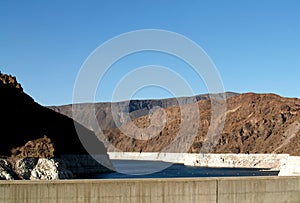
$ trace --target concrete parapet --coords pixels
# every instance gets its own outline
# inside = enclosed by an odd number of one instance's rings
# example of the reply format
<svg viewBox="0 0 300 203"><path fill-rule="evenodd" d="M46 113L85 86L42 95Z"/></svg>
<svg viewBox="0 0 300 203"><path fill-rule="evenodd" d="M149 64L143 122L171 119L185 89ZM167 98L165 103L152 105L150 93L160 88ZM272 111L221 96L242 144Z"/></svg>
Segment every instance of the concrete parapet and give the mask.
<svg viewBox="0 0 300 203"><path fill-rule="evenodd" d="M170 179L124 179L120 180L116 179L108 180L69 180L47 181L0 181L0 202L64 202L94 202L121 203L150 202L156 203L169 202L181 202L190 203L199 202L222 203L247 202L251 203L262 202L270 202L274 203L281 202L300 202L300 177L235 177L233 178L192 178Z"/></svg>
<svg viewBox="0 0 300 203"><path fill-rule="evenodd" d="M300 202L300 177L253 177L249 178L218 178L218 202L227 203L241 203L239 202L248 203L255 203L259 202L270 203L280 203L285 202L296 203Z"/></svg>
<svg viewBox="0 0 300 203"><path fill-rule="evenodd" d="M125 203L151 202L155 203L166 202L178 203L187 202L216 202L216 187L217 181L214 179L206 179L201 179L145 179L123 180L80 180L58 181L6 181L0 182L0 202L59 202L63 203L72 202L87 202L116 203L120 202Z"/></svg>

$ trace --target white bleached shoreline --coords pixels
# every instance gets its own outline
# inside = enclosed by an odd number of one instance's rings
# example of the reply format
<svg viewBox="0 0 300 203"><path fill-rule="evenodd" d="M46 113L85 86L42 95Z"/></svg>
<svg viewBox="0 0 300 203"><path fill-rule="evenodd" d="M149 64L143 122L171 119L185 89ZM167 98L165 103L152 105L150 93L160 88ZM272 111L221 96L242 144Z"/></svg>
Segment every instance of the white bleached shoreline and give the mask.
<svg viewBox="0 0 300 203"><path fill-rule="evenodd" d="M207 167L218 167L241 168L266 168L272 170L279 170L279 176L289 176L300 175L300 156L291 156L287 154L202 154L180 153L167 153L145 152L140 153L138 152L108 152L110 159L129 160L135 160L162 161L175 163L179 163L192 166Z"/></svg>

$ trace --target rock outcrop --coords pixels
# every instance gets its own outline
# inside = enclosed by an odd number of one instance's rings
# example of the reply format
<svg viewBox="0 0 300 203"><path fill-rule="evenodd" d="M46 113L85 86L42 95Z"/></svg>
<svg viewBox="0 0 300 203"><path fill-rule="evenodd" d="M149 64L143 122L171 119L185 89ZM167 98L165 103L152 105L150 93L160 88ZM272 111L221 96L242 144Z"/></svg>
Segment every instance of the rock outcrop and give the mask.
<svg viewBox="0 0 300 203"><path fill-rule="evenodd" d="M43 158L35 158L27 157L29 158L18 159L15 161L9 161L5 159L0 159L0 180L12 180L16 179L31 180L47 180L68 179L75 178L75 175L67 167L63 160L53 158L49 159Z"/></svg>
<svg viewBox="0 0 300 203"><path fill-rule="evenodd" d="M74 178L74 174L69 170L67 168L63 161L62 161L58 159L51 158L53 159L39 158L25 158L17 161L15 165L15 171L18 176L22 179L39 180L46 180L65 179L69 179Z"/></svg>
<svg viewBox="0 0 300 203"><path fill-rule="evenodd" d="M17 81L15 77L0 73L0 106L1 110L0 123L1 134L0 151L0 179L56 179L77 177L90 171L102 173L111 171L111 167L105 146L99 141L94 133L78 123L67 117L40 105L24 92L22 87ZM77 157L75 162L82 167L77 173L67 166L68 159L61 158L66 155ZM101 164L89 157L89 153L100 155L106 165ZM81 141L87 142L90 146L90 150L88 153ZM94 161L86 162L87 157Z"/></svg>
<svg viewBox="0 0 300 203"><path fill-rule="evenodd" d="M11 163L10 165L9 161L2 159L0 159L0 180L13 180L15 178L15 174L11 168Z"/></svg>

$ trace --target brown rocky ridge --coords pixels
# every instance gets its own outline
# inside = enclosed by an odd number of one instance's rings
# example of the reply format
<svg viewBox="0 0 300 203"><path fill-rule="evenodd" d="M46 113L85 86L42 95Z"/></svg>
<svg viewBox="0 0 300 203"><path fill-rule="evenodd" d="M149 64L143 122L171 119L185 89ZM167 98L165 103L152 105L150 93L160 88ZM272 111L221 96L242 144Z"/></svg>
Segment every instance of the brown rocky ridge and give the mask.
<svg viewBox="0 0 300 203"><path fill-rule="evenodd" d="M226 101L225 123L220 134L216 135L217 139L213 141L211 151L213 153L286 153L292 155L300 155L300 100L296 98L286 98L273 94L262 94L248 93L244 94L226 93L223 97ZM181 115L191 113L193 102L183 102L186 101L191 101L187 98L176 98L178 99L156 100L138 100L116 103L78 104L81 117L76 118L78 122L95 131L98 137L104 134L103 140L109 151L148 152L162 152L176 137L181 127ZM197 134L188 150L191 153L200 153L206 138L209 127L218 125L219 120L211 120L211 102L218 102L214 98L198 96L197 102L199 109L200 118L199 120ZM190 139L189 134L196 127L195 122L190 122L185 126L186 136L181 138L180 143L185 144ZM72 117L72 109L71 105L64 105L66 106L48 107L66 115ZM140 129L153 128L152 134L149 134L149 139L142 139L142 135L135 135L137 126ZM166 117L164 126L158 131L153 127L151 123L163 122L160 111L164 109ZM116 114L117 119L114 121L111 111L113 106L117 106L119 111ZM95 108L97 123L90 119L91 108ZM159 106L162 108L156 112L148 113L155 106ZM131 120L124 119L123 113L129 112ZM129 135L120 130L121 128L133 133Z"/></svg>
<svg viewBox="0 0 300 203"><path fill-rule="evenodd" d="M84 140L91 145L90 149L93 154L102 155L107 158L106 162L109 162L106 150L103 144L97 138L94 133L78 123L67 117L40 105L24 92L21 86L13 76L0 73L0 104L1 110L0 125L1 131L0 154L2 158L0 162L0 179L11 179L15 178L20 179L53 179L80 176L79 172L84 173L85 167L88 174L92 164L96 172L107 172L111 170L101 165L90 157L88 153L81 143L80 138ZM46 169L52 167L55 172L51 171L41 171L41 168L35 167L42 164ZM70 161L74 162L74 159L77 163L77 167L82 167L80 170L70 167ZM90 166L82 162L82 158L90 161ZM68 171L68 175L64 174L60 169L64 169ZM9 175L5 175L9 167L10 169ZM49 172L48 177L44 176ZM36 173L45 173L38 175ZM80 134L76 134L79 130ZM21 172L22 170L27 172Z"/></svg>

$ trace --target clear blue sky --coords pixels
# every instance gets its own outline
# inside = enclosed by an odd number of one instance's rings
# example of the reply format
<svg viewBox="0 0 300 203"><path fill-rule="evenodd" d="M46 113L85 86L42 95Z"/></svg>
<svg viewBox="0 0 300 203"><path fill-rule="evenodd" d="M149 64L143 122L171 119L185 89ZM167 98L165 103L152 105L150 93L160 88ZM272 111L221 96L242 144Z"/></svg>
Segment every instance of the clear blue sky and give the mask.
<svg viewBox="0 0 300 203"><path fill-rule="evenodd" d="M122 33L140 29L162 29L172 31L186 36L202 47L214 62L221 75L226 91L242 92L274 93L289 97L300 97L300 1L293 0L219 1L195 1L157 0L149 1L141 0L79 1L63 0L25 1L3 0L0 4L0 70L4 73L15 75L24 88L26 92L43 105L57 105L71 103L74 83L81 66L90 53L105 41ZM118 78L112 74L102 83L103 96L96 98L98 102L110 100L110 94ZM169 97L168 92L151 89L139 92L136 96L142 98ZM153 63L149 58L159 61L162 56L156 56L151 52L148 57L142 56L137 60L144 62L138 65L149 65ZM205 93L205 87L191 78L191 85L195 93ZM183 64L174 62L171 67L178 72L183 70Z"/></svg>

